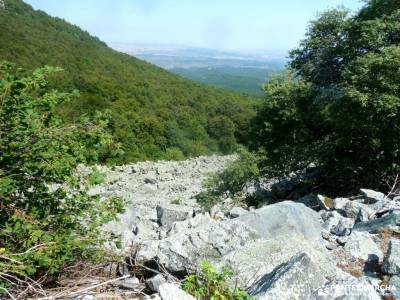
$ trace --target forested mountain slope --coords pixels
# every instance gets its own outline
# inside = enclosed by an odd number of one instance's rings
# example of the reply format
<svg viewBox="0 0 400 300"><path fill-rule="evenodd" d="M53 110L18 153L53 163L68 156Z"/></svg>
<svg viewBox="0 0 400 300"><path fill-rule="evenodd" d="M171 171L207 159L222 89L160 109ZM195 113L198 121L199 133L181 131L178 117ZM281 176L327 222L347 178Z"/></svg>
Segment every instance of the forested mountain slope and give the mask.
<svg viewBox="0 0 400 300"><path fill-rule="evenodd" d="M256 101L249 97L189 81L148 63L113 50L97 38L61 19L52 17L41 11L37 11L20 0L4 0L4 7L0 9L0 60L7 60L29 70L45 65L59 66L66 70L53 78L51 85L61 90L79 89L81 96L59 109L69 122L84 114L92 114L97 110L109 110L111 115L110 127L116 140L122 143L125 154L119 162L133 161L147 159L176 158L218 152L226 153L232 150L238 142L243 142L245 138L243 132L254 112L253 107Z"/></svg>

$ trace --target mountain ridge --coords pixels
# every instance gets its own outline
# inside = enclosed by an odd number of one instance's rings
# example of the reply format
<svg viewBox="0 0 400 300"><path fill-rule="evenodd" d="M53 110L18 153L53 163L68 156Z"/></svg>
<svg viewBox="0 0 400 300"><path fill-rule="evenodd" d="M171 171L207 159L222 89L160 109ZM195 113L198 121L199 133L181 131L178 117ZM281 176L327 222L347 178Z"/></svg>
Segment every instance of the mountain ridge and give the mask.
<svg viewBox="0 0 400 300"><path fill-rule="evenodd" d="M244 130L254 113L255 99L250 97L193 82L148 63L109 48L105 43L76 26L56 17L51 17L44 12L35 10L29 5L20 0L5 0L5 9L0 11L0 25L3 29L0 33L0 60L10 61L29 70L46 65L60 66L66 71L58 76L50 83L59 90L71 90L77 88L81 93L80 98L59 110L67 120L72 121L84 114L92 115L95 110L110 110L112 117L111 128L116 139L123 144L125 155L120 162L154 159L180 158L212 153L227 153L233 150L238 142L245 142Z"/></svg>

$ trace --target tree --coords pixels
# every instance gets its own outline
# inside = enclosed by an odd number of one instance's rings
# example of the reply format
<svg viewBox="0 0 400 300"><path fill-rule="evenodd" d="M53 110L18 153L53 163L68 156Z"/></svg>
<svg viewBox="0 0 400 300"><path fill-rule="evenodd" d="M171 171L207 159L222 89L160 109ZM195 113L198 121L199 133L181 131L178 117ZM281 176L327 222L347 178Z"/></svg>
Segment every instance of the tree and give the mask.
<svg viewBox="0 0 400 300"><path fill-rule="evenodd" d="M303 171L310 164L315 165L322 175L316 184L319 188L334 194L352 192L363 186L371 188L386 189L381 183L400 172L399 152L400 148L399 90L400 86L399 64L400 54L400 2L393 0L371 0L356 14L352 15L347 11L342 9L329 11L321 14L317 20L312 21L305 39L296 50L292 51L290 66L295 77L287 79L274 79L265 86L266 96L264 103L252 123L251 149L262 153L266 157L260 162L267 164L260 169L273 176L286 176L293 172Z"/></svg>
<svg viewBox="0 0 400 300"><path fill-rule="evenodd" d="M64 125L56 113L56 106L62 102L69 101L78 93L64 93L47 88L47 77L61 69L46 67L36 70L30 75L10 64L2 63L0 67L0 226L0 268L1 276L0 287L15 283L13 278L34 277L45 274L56 274L65 263L70 262L95 252L97 247L102 243L103 236L100 232L100 225L115 218L122 208L122 202L116 198L102 200L98 197L89 196L86 192L87 188L75 173L77 164L95 162L102 158L107 157L110 150L118 151L106 130L107 122L105 116L99 116L96 123L85 120L78 124Z"/></svg>

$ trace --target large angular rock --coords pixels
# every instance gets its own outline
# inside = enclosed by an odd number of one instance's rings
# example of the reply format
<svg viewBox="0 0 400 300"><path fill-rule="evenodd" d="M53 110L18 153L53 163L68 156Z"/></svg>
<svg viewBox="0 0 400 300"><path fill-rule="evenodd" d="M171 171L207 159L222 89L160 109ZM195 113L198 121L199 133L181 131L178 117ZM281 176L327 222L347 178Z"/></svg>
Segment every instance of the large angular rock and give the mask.
<svg viewBox="0 0 400 300"><path fill-rule="evenodd" d="M171 205L173 204L166 206L158 206L156 207L157 215L157 219L160 225L168 228L172 226L173 223L179 221L183 221L193 216L193 208L179 205Z"/></svg>
<svg viewBox="0 0 400 300"><path fill-rule="evenodd" d="M249 228L243 223L232 220L220 222L213 220L209 217L205 217L208 221L203 220L192 227L187 220L181 228L174 227L173 232L169 233L167 237L162 240L146 241L141 244L136 255L137 260L144 263L152 261L157 261L165 267L169 272L176 273L196 270L195 269L204 258L213 262L220 260L222 256L243 246L249 242L258 238L257 233Z"/></svg>
<svg viewBox="0 0 400 300"><path fill-rule="evenodd" d="M389 248L388 253L384 260L383 266L382 267L382 271L387 274L394 275L399 275L400 273L400 240L395 239L391 237L389 244Z"/></svg>
<svg viewBox="0 0 400 300"><path fill-rule="evenodd" d="M363 222L357 223L353 228L354 231L365 231L371 233L378 233L386 229L393 230L397 230L399 229L400 221L400 211L394 211L380 218Z"/></svg>
<svg viewBox="0 0 400 300"><path fill-rule="evenodd" d="M368 215L373 213L373 211L369 206L359 202L355 201L348 201L339 211L343 212L343 214L347 217L356 219L359 217L360 213L363 215Z"/></svg>
<svg viewBox="0 0 400 300"><path fill-rule="evenodd" d="M319 220L319 214L302 204L291 201L285 201L267 206L252 211L234 220L242 222L251 228L252 228L262 237L267 239L279 236L300 236L310 240L321 240L321 226Z"/></svg>
<svg viewBox="0 0 400 300"><path fill-rule="evenodd" d="M185 292L181 289L180 289L178 285L169 283L163 283L159 288L159 293L162 300L196 300L194 297Z"/></svg>
<svg viewBox="0 0 400 300"><path fill-rule="evenodd" d="M313 263L309 255L305 253L299 253L291 258L289 261L279 266L270 273L266 274L253 284L249 290L250 294L260 300L287 299L301 299L308 300L312 296L313 292L325 284L326 279L320 271L317 265Z"/></svg>
<svg viewBox="0 0 400 300"><path fill-rule="evenodd" d="M366 261L382 261L383 257L383 252L373 240L369 234L365 232L353 232L349 237L344 247L345 251L355 258L359 258Z"/></svg>
<svg viewBox="0 0 400 300"><path fill-rule="evenodd" d="M367 189L360 189L360 194L364 200L364 203L368 204L372 204L385 199L385 195L383 193Z"/></svg>
<svg viewBox="0 0 400 300"><path fill-rule="evenodd" d="M306 253L320 270L318 272L328 277L335 275L335 260L323 246L318 242L309 241L301 237L296 238L292 236L280 236L276 238L266 240L262 239L250 242L243 247L224 256L218 265L223 266L228 266L238 275L235 281L240 287L247 289L266 274L270 273L279 266L288 262L294 256L300 253Z"/></svg>

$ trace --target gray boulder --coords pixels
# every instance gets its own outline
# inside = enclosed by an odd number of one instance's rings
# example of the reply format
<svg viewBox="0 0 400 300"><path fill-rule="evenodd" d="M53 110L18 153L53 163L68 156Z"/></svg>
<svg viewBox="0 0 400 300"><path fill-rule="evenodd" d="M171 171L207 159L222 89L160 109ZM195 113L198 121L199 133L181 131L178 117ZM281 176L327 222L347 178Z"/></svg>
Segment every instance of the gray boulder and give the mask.
<svg viewBox="0 0 400 300"><path fill-rule="evenodd" d="M180 289L178 285L169 283L163 283L159 288L159 294L162 300L196 300L195 298L187 293L181 289Z"/></svg>
<svg viewBox="0 0 400 300"><path fill-rule="evenodd" d="M248 211L240 207L235 207L231 209L229 214L231 218L237 218L243 215L248 213Z"/></svg>
<svg viewBox="0 0 400 300"><path fill-rule="evenodd" d="M167 228L171 227L173 223L179 221L183 221L193 216L193 208L185 206L170 204L172 205L164 206L158 206L156 207L157 215L157 219L160 225Z"/></svg>
<svg viewBox="0 0 400 300"><path fill-rule="evenodd" d="M360 194L363 199L364 199L364 203L368 204L372 204L385 199L385 195L383 193L367 189L360 189Z"/></svg>
<svg viewBox="0 0 400 300"><path fill-rule="evenodd" d="M353 228L354 231L365 231L371 233L378 233L383 230L387 229L392 230L397 230L399 229L400 221L400 211L392 211L392 212L380 218L371 220L364 222L357 223Z"/></svg>
<svg viewBox="0 0 400 300"><path fill-rule="evenodd" d="M314 291L323 286L326 280L322 273L319 270L318 266L313 263L309 255L305 253L299 253L291 258L289 261L279 266L270 273L266 274L253 284L249 290L250 294L260 300L281 299L302 299L306 300L310 299Z"/></svg>
<svg viewBox="0 0 400 300"><path fill-rule="evenodd" d="M292 257L300 253L306 253L310 257L312 261L318 268L318 273L322 274L327 277L335 275L335 260L323 246L322 243L305 240L300 234L297 238L293 236L281 236L267 240L261 239L255 241L249 242L243 247L224 256L219 263L220 266L228 266L238 275L235 281L239 286L246 289L253 285L265 275L271 273L275 269L282 265L286 264Z"/></svg>
<svg viewBox="0 0 400 300"><path fill-rule="evenodd" d="M354 257L367 261L382 261L383 257L383 252L373 240L369 234L365 232L353 232L349 237L344 247L345 251Z"/></svg>
<svg viewBox="0 0 400 300"><path fill-rule="evenodd" d="M146 241L141 244L135 258L140 262L158 261L162 265L169 271L173 273L196 270L196 268L202 260L206 259L214 262L220 260L222 256L243 246L247 243L258 238L257 233L250 229L243 223L232 220L220 222L213 220L208 215L207 221L203 220L192 227L187 220L183 226L173 228L166 238L162 240Z"/></svg>
<svg viewBox="0 0 400 300"><path fill-rule="evenodd" d="M360 213L367 216L372 213L373 213L373 211L369 206L359 202L355 201L348 201L340 211L342 211L345 216L348 217L356 219L360 216Z"/></svg>
<svg viewBox="0 0 400 300"><path fill-rule="evenodd" d="M391 237L389 244L389 249L387 255L384 260L384 262L382 267L382 271L387 274L394 275L399 275L400 273L400 240L395 239Z"/></svg>
<svg viewBox="0 0 400 300"><path fill-rule="evenodd" d="M267 239L279 236L301 236L310 240L321 240L321 226L319 220L319 214L302 204L291 201L284 201L282 202L260 208L250 212L234 220L242 222L254 230L262 237Z"/></svg>

